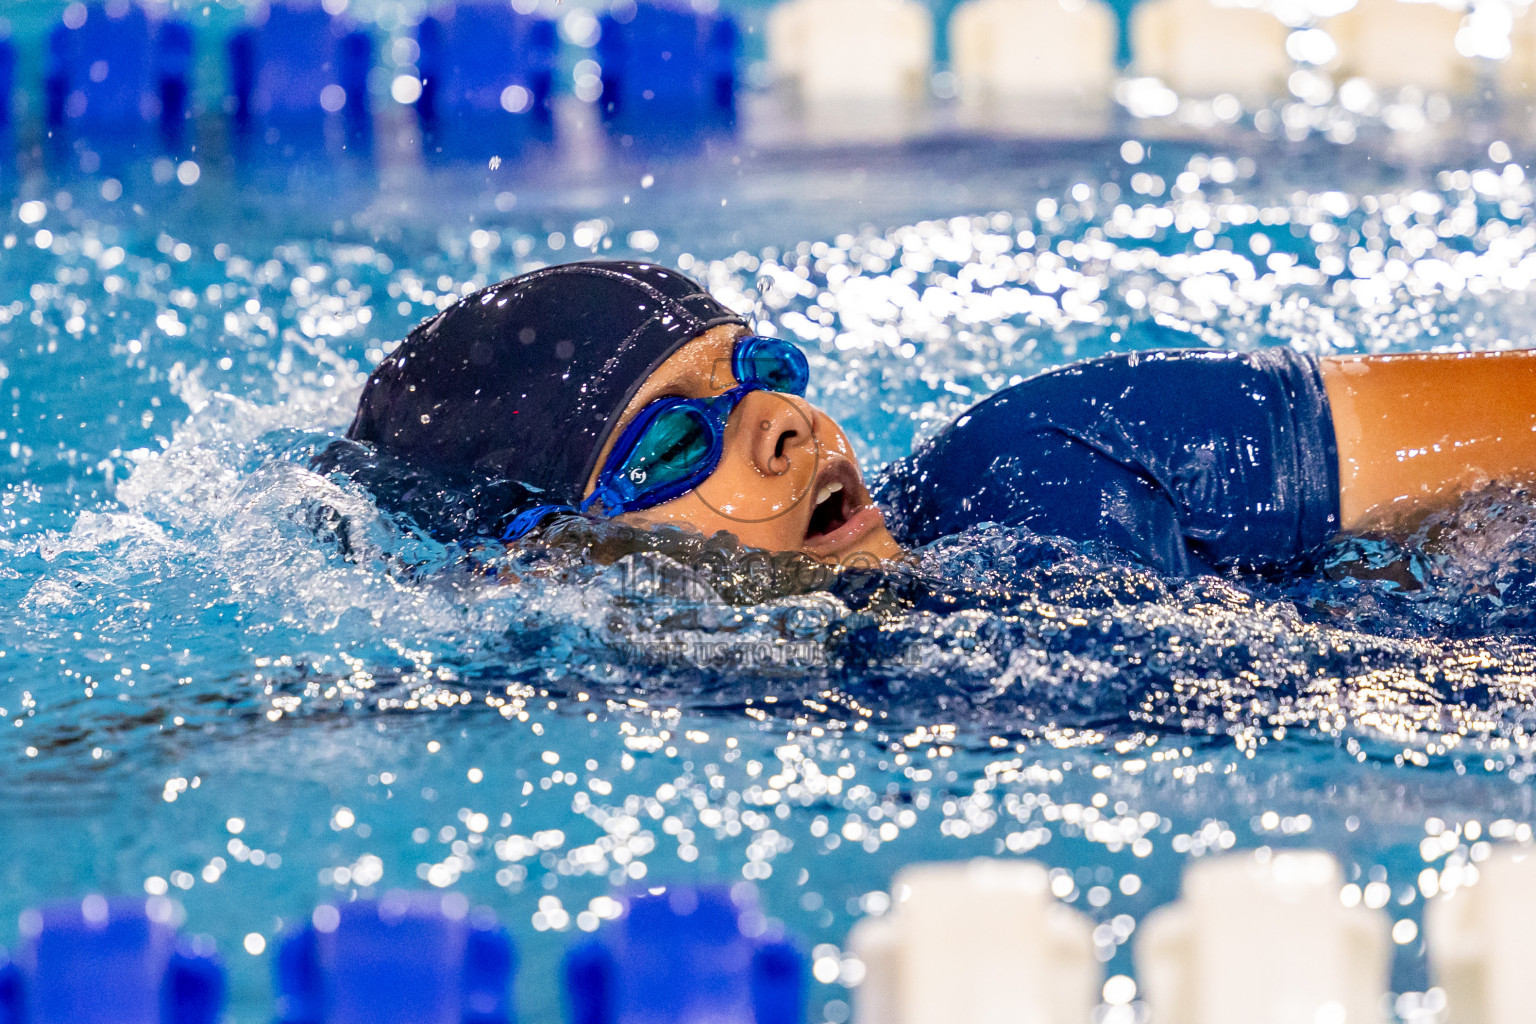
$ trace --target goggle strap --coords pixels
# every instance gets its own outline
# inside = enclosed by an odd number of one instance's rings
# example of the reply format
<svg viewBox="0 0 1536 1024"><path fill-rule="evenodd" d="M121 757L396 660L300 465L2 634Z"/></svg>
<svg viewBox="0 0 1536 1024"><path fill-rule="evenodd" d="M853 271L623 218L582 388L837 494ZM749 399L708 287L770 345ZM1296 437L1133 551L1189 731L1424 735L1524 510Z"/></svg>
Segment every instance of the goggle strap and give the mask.
<svg viewBox="0 0 1536 1024"><path fill-rule="evenodd" d="M538 506L528 509L514 517L502 535L502 541L514 541L520 539L534 529L548 516L561 512L574 513L579 510L571 506L551 504Z"/></svg>
<svg viewBox="0 0 1536 1024"><path fill-rule="evenodd" d="M594 492L582 501L577 510L584 515L595 510L600 514L605 512L609 515L614 515L624 511L624 499L614 491L610 484L598 487Z"/></svg>

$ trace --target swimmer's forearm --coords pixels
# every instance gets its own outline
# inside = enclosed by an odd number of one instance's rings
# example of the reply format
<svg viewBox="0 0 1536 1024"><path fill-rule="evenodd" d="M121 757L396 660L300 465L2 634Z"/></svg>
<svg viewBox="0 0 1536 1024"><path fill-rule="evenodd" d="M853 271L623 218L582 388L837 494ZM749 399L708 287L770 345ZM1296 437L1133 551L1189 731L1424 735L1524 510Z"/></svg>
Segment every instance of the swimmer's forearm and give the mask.
<svg viewBox="0 0 1536 1024"><path fill-rule="evenodd" d="M1350 532L1394 530L1425 511L1455 502L1462 494L1494 481L1521 482L1536 479L1536 349L1469 353L1423 353L1324 357L1319 363L1333 418L1338 448L1341 524Z"/></svg>

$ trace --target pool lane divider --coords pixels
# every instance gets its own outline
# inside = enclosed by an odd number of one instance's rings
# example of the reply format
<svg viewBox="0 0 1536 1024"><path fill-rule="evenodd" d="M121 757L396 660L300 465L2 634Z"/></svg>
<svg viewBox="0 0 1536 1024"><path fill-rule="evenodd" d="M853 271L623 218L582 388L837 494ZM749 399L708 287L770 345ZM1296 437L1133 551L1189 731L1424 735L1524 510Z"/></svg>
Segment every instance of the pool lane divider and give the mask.
<svg viewBox="0 0 1536 1024"><path fill-rule="evenodd" d="M1046 868L1032 861L981 859L965 863L932 863L909 866L898 872L892 884L893 910L885 916L864 918L854 929L848 942L852 953L865 964L865 977L856 992L855 1024L1000 1024L1022 1020L1044 1024L1081 1024L1092 1019L1102 984L1102 966L1096 958L1092 920L1054 898Z"/></svg>
<svg viewBox="0 0 1536 1024"><path fill-rule="evenodd" d="M245 151L298 151L323 146L328 122L339 122L346 148L365 151L371 142L371 115L368 77L375 57L372 33L345 14L333 14L319 5L272 3L255 8L252 20L226 42L234 134L237 147Z"/></svg>
<svg viewBox="0 0 1536 1024"><path fill-rule="evenodd" d="M1346 884L1338 861L1325 851L1263 850L1195 861L1186 871L1180 899L1145 916L1133 950L1143 1009L1159 1024L1219 1024L1260 1019L1325 1024L1377 1019L1389 988L1393 943L1411 942L1419 931L1408 918L1393 925L1380 897ZM909 865L892 881L890 910L861 920L849 935L849 953L865 967L854 989L854 1024L1082 1024L1135 994L1127 978L1103 980L1089 917L1058 900L1045 867L1026 860L985 860ZM750 886L654 886L623 894L614 918L568 948L562 972L567 1024L644 1024L703 1021L713 1024L805 1024L808 998L806 957L758 908ZM277 1024L513 1024L517 957L512 939L488 908L471 908L463 894L390 892L377 899L321 904L306 921L279 938L273 964ZM217 1024L225 1009L226 975L210 940L181 932L183 910L165 897L110 899L96 895L23 912L13 956L0 952L0 1024ZM1536 851L1507 845L1420 874L1426 902L1423 925L1437 1004L1455 1024L1504 1024L1529 1018L1536 981L1529 967L1536 950Z"/></svg>
<svg viewBox="0 0 1536 1024"><path fill-rule="evenodd" d="M686 885L630 894L623 900L622 914L588 941L574 945L565 958L564 979L569 1024L651 1024L655 1022L707 1022L711 1024L801 1024L805 1020L807 963L797 946L772 933L747 889Z"/></svg>
<svg viewBox="0 0 1536 1024"><path fill-rule="evenodd" d="M1139 929L1135 958L1141 987L1156 1019L1167 1024L1228 1024L1235 1021L1303 1021L1330 1024L1379 1020L1382 1000L1390 985L1391 922L1385 911L1342 902L1345 885L1339 862L1325 851L1260 851L1196 862L1185 873L1180 901L1150 913Z"/></svg>
<svg viewBox="0 0 1536 1024"><path fill-rule="evenodd" d="M409 1022L480 1024L509 1024L513 1019L511 989L517 961L512 940L488 908L471 909L462 894L390 892L378 900L319 905L308 924L282 940L274 967L278 1024L405 1024Z"/></svg>
<svg viewBox="0 0 1536 1024"><path fill-rule="evenodd" d="M208 941L178 933L182 908L164 897L109 900L94 894L78 902L61 903L23 912L19 921L20 941L13 961L0 961L0 1024L218 1024L225 999L225 972Z"/></svg>
<svg viewBox="0 0 1536 1024"><path fill-rule="evenodd" d="M523 13L506 4L463 3L437 6L417 23L414 36L418 53L415 69L398 72L391 89L397 100L414 99L413 106L422 135L423 152L428 158L475 159L517 154L525 144L553 139L553 96L560 49L554 20L531 13Z"/></svg>
<svg viewBox="0 0 1536 1024"><path fill-rule="evenodd" d="M1435 984L1444 992L1451 1024L1491 1024L1530 1020L1536 1017L1536 932L1536 852L1526 848L1495 847L1491 855L1476 865L1447 863L1442 876L1460 874L1460 883L1427 903L1424 924L1425 938ZM1478 872L1477 885L1464 885L1468 869Z"/></svg>
<svg viewBox="0 0 1536 1024"><path fill-rule="evenodd" d="M189 114L190 76L193 60L193 32L188 23L132 3L119 2L102 5L71 4L49 33L43 83L45 125L56 142L79 136L98 141L133 138L158 125L162 145L173 150L181 144Z"/></svg>
<svg viewBox="0 0 1536 1024"><path fill-rule="evenodd" d="M81 168L95 174L104 151L114 163L196 148L189 126L196 111L224 109L241 156L285 159L305 151L371 152L375 98L414 110L427 156L455 159L509 154L552 138L551 101L563 59L554 19L491 0L432 3L410 37L395 38L387 61L376 51L386 32L336 5L284 0L252 5L248 22L208 51L223 49L228 83L223 97L192 95L197 54L192 23L149 0L67 4L38 56L47 142L61 156L82 140ZM1223 121L1272 106L1296 89L1304 101L1326 103L1339 82L1369 106L1404 89L1467 101L1492 81L1510 101L1530 96L1536 76L1536 9L1499 17L1433 3L1361 0L1320 20L1215 0L1073 0L963 0L949 20L950 55L963 123L1081 137L1114 134L1108 116L1117 96L1136 117L1166 117L1185 99L1212 101ZM768 77L812 137L837 124L843 141L912 121L936 87L934 15L920 0L780 0L770 6L765 28ZM575 46L584 54L571 84L578 99L592 102L619 143L640 135L653 142L729 133L735 124L743 34L735 19L710 4L624 0L609 7ZM16 52L0 25L0 141L8 113ZM1125 53L1119 35L1124 14L1129 16Z"/></svg>

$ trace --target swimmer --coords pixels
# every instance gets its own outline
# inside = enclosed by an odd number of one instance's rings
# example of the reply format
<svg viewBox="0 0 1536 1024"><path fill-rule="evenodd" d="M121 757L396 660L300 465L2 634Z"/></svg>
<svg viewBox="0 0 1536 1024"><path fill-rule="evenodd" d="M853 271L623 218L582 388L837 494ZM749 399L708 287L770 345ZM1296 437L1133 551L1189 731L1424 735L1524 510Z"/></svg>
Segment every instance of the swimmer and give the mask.
<svg viewBox="0 0 1536 1024"><path fill-rule="evenodd" d="M682 274L649 263L590 261L539 269L469 295L419 326L371 373L347 436L315 460L321 471L372 466L374 479L401 492L430 477L475 481L467 523L517 542L570 515L731 534L744 546L850 565L899 558L909 548L989 522L1117 549L1166 574L1294 566L1339 532L1398 532L1476 487L1536 477L1536 351L1312 358L1281 347L1246 353L1190 348L1113 355L1042 373L980 402L868 486L850 441L832 418L805 400L809 372L804 355L788 341L753 334L747 322Z"/></svg>

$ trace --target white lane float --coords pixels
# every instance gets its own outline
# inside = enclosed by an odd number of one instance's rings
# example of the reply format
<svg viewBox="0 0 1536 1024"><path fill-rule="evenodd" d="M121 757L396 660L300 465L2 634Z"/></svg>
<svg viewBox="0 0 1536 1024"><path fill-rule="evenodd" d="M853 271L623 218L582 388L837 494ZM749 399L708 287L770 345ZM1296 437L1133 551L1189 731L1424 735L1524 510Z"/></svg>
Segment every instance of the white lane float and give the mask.
<svg viewBox="0 0 1536 1024"><path fill-rule="evenodd" d="M1295 67L1286 45L1291 30L1276 15L1259 7L1207 0L1145 0L1133 9L1131 27L1132 61L1137 74L1161 80L1181 96L1206 99L1227 93L1248 102L1261 102L1284 94L1286 79Z"/></svg>
<svg viewBox="0 0 1536 1024"><path fill-rule="evenodd" d="M970 101L983 100L1084 98L1108 95L1115 79L1116 20L1109 8L1098 0L968 0L954 12L950 24L951 63L960 83L962 98Z"/></svg>
<svg viewBox="0 0 1536 1024"><path fill-rule="evenodd" d="M1469 93L1476 83L1477 68L1475 60L1458 49L1458 38L1465 26L1467 11L1463 3L1441 3L1436 0L1359 0L1353 7L1326 20L1322 25L1339 47L1338 69L1340 78L1362 78L1381 90L1397 90L1413 86L1426 92L1459 95Z"/></svg>
<svg viewBox="0 0 1536 1024"><path fill-rule="evenodd" d="M1426 905L1425 936L1435 983L1446 993L1446 1024L1501 1024L1532 1019L1536 1000L1536 929L1536 850L1496 849L1491 857L1477 865L1478 883L1441 894Z"/></svg>
<svg viewBox="0 0 1536 1024"><path fill-rule="evenodd" d="M1233 855L1195 864L1186 873L1180 900L1149 915L1142 925L1135 952L1139 983L1155 1020L1163 1024L1349 1024L1379 1020L1382 995L1388 990L1391 942L1389 920L1383 912L1341 903L1342 874L1336 859L1323 851L1260 852L1250 855Z"/></svg>
<svg viewBox="0 0 1536 1024"><path fill-rule="evenodd" d="M980 860L963 863L918 864L901 870L892 886L894 905L887 916L862 920L850 935L850 949L865 964L865 976L855 995L855 1024L1084 1024L1090 1020L1100 992L1102 968L1095 958L1091 924L1087 917L1052 897L1047 870L1032 861Z"/></svg>
<svg viewBox="0 0 1536 1024"><path fill-rule="evenodd" d="M776 80L788 86L799 100L810 105L851 101L916 102L925 94L932 61L933 33L931 17L926 8L915 0L790 0L773 8L767 22L767 56Z"/></svg>

